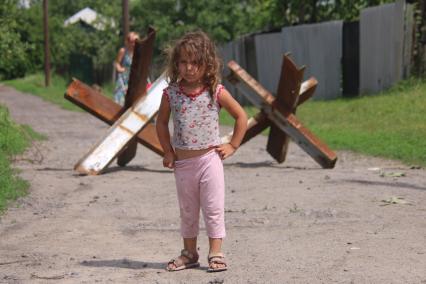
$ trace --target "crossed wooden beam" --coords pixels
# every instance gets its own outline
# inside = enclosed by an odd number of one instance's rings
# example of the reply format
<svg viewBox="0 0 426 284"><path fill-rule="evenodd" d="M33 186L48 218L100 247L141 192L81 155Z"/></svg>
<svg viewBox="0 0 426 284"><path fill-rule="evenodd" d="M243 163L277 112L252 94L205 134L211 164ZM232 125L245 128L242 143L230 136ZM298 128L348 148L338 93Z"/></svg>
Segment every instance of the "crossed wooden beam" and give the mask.
<svg viewBox="0 0 426 284"><path fill-rule="evenodd" d="M247 132L244 137L242 143L246 142L270 126L270 130L267 145L267 150L280 164L285 160L290 138L324 168L333 168L337 160L336 154L328 148L326 144L322 142L299 121L295 115L297 106L309 99L314 93L318 82L314 77L302 83L304 71L304 67L299 69L290 58L288 54L284 54L280 78L276 98L268 91L264 88L233 60L227 64L231 72L227 79L236 86L250 101L255 106L262 110L253 117L249 119ZM225 142L230 139L232 133L227 135L224 139Z"/></svg>
<svg viewBox="0 0 426 284"><path fill-rule="evenodd" d="M147 37L140 41L136 42L130 74L129 85L123 108L110 99L76 79L69 85L64 97L105 122L112 125L110 129L89 151L75 166L76 170L84 174L99 174L116 158L119 165L124 166L135 157L138 142L162 156L164 152L159 142L155 127L151 120L158 112L162 90L168 84L164 76L155 81L147 95L146 86L149 67L152 58L155 30L150 27ZM295 114L297 106L301 104L313 95L317 84L316 78L312 78L302 83L304 68L298 69L288 55L284 55L278 90L275 98L234 61L228 63L231 73L228 79L261 111L248 121L248 130L243 140L243 144L270 126L270 131L266 150L281 164L286 158L289 138L293 139L307 153L324 168L333 168L337 159L336 155L322 142L297 120ZM231 134L221 138L225 142L230 139Z"/></svg>
<svg viewBox="0 0 426 284"><path fill-rule="evenodd" d="M130 108L140 99L146 95L147 76L152 58L154 41L156 32L153 28L149 28L148 34L144 39L136 41L129 79L128 90L125 97L125 103L123 107L113 101L87 85L76 79L69 85L64 97L93 115L110 125L112 125ZM124 166L134 158L137 148L137 141L154 152L162 156L164 152L159 141L154 124L148 121L142 130L126 144L124 148L117 155L117 162L120 166ZM81 173L87 173L96 174L100 172L86 172L80 169ZM74 167L78 169L79 163Z"/></svg>
<svg viewBox="0 0 426 284"><path fill-rule="evenodd" d="M125 113L110 127L108 131L78 162L75 166L76 170L82 173L95 175L100 173L117 157L124 152L128 151L130 145L134 142L136 135L148 125L151 120L158 113L162 97L163 91L168 85L165 75L161 75L152 85L148 93L136 101L134 105L127 109Z"/></svg>

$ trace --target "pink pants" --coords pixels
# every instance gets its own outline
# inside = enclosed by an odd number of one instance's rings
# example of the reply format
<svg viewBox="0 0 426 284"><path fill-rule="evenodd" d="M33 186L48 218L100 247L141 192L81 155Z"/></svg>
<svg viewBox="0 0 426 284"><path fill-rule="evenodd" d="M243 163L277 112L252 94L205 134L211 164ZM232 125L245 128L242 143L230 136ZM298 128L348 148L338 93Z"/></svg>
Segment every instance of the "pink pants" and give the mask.
<svg viewBox="0 0 426 284"><path fill-rule="evenodd" d="M181 234L183 238L194 238L198 236L199 228L199 218L200 206L203 213L207 234L211 238L224 238L226 234L225 232L224 215L224 177L222 161L217 152L213 150L205 154L196 157L175 161L175 168L174 170L180 211L181 223Z"/></svg>

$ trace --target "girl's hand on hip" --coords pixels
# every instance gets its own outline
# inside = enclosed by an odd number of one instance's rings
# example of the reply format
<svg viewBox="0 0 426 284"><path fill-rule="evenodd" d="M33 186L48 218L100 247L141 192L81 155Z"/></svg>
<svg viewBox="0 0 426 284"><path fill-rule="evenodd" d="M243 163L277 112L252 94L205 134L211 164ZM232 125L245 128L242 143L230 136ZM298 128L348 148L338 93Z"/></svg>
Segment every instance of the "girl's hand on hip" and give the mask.
<svg viewBox="0 0 426 284"><path fill-rule="evenodd" d="M171 169L174 168L175 156L173 152L166 152L163 158L163 166Z"/></svg>
<svg viewBox="0 0 426 284"><path fill-rule="evenodd" d="M222 160L223 160L233 155L236 150L236 148L234 147L229 143L225 144L222 144L216 147L216 151L220 156Z"/></svg>

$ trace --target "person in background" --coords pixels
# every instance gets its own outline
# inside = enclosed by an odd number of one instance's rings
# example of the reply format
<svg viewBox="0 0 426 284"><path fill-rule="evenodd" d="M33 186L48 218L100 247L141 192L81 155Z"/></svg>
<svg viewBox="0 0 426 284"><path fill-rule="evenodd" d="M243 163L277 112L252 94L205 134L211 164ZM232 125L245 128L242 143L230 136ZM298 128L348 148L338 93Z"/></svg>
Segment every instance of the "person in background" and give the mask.
<svg viewBox="0 0 426 284"><path fill-rule="evenodd" d="M124 105L125 96L127 92L131 65L132 61L135 42L139 39L139 35L135 32L129 32L125 40L125 46L121 48L118 52L114 65L116 71L118 75L117 76L114 93L114 98L115 102L121 105Z"/></svg>

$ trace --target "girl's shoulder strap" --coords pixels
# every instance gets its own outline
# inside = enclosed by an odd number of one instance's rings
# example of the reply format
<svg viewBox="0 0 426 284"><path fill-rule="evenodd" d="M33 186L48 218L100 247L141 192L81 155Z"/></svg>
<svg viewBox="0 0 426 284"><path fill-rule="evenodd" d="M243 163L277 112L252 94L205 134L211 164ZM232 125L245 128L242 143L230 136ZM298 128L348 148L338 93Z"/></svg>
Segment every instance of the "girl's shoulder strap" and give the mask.
<svg viewBox="0 0 426 284"><path fill-rule="evenodd" d="M225 88L222 84L219 83L216 88L216 90L214 94L214 100L217 101L220 94Z"/></svg>
<svg viewBox="0 0 426 284"><path fill-rule="evenodd" d="M167 88L169 90L173 92L175 92L179 90L179 86L178 83L174 82L176 83L170 83Z"/></svg>
<svg viewBox="0 0 426 284"><path fill-rule="evenodd" d="M163 94L170 102L170 98L175 96L179 88L178 87L177 83L171 83L163 90Z"/></svg>

